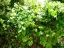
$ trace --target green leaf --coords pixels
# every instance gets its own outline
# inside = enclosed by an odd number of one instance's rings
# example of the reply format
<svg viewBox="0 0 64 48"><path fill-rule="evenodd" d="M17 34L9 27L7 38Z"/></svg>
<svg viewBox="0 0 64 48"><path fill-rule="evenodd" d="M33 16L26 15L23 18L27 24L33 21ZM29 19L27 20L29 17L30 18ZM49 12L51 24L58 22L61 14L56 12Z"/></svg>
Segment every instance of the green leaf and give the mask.
<svg viewBox="0 0 64 48"><path fill-rule="evenodd" d="M42 33L44 32L40 31L35 33L37 34L35 35L40 36L44 34Z"/></svg>
<svg viewBox="0 0 64 48"><path fill-rule="evenodd" d="M28 40L28 37L24 36L23 38L22 36L22 41L25 42L29 41Z"/></svg>
<svg viewBox="0 0 64 48"><path fill-rule="evenodd" d="M25 30L26 30L26 27L22 26L22 29Z"/></svg>
<svg viewBox="0 0 64 48"><path fill-rule="evenodd" d="M46 45L46 39L45 41L44 37L40 37L40 44L44 46Z"/></svg>
<svg viewBox="0 0 64 48"><path fill-rule="evenodd" d="M40 26L38 27L40 30L44 30L44 26Z"/></svg>
<svg viewBox="0 0 64 48"><path fill-rule="evenodd" d="M28 21L32 21L32 17L30 16L28 16Z"/></svg>
<svg viewBox="0 0 64 48"><path fill-rule="evenodd" d="M51 42L47 42L46 47L47 48L52 48L52 44L49 43Z"/></svg>
<svg viewBox="0 0 64 48"><path fill-rule="evenodd" d="M53 17L57 17L57 10L56 12L55 10L51 12L51 14Z"/></svg>
<svg viewBox="0 0 64 48"><path fill-rule="evenodd" d="M33 40L33 37L30 37L30 40Z"/></svg>
<svg viewBox="0 0 64 48"><path fill-rule="evenodd" d="M31 22L27 22L23 25L25 25L25 27L29 27L30 23Z"/></svg>
<svg viewBox="0 0 64 48"><path fill-rule="evenodd" d="M19 28L18 31L18 33L22 32L22 28Z"/></svg>
<svg viewBox="0 0 64 48"><path fill-rule="evenodd" d="M32 39L31 41L28 41L28 45L31 46L33 43Z"/></svg>
<svg viewBox="0 0 64 48"><path fill-rule="evenodd" d="M20 24L18 24L18 28L21 28L22 25Z"/></svg>
<svg viewBox="0 0 64 48"><path fill-rule="evenodd" d="M22 31L22 35L25 35L26 33L26 31Z"/></svg>

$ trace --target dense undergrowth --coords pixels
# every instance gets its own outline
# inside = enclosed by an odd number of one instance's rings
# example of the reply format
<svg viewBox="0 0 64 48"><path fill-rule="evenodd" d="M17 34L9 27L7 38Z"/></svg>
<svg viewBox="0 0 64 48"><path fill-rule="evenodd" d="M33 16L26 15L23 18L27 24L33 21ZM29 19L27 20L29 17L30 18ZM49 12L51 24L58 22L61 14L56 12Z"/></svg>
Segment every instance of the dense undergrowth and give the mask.
<svg viewBox="0 0 64 48"><path fill-rule="evenodd" d="M44 7L40 2L39 4L36 0L36 2L33 0L28 1L26 0L25 1L21 0L6 0L8 1L2 0L4 1L0 1L1 2L0 5L0 47L3 48L64 48L63 44L64 46L64 3L63 3L59 1L47 1L44 3Z"/></svg>

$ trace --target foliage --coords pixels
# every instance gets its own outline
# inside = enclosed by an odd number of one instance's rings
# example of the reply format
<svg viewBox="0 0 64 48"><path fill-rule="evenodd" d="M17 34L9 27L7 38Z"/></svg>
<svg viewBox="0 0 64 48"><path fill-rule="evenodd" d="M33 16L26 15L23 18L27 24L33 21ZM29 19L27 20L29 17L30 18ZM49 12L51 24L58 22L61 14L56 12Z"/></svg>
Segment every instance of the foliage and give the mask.
<svg viewBox="0 0 64 48"><path fill-rule="evenodd" d="M1 26L0 27L1 31L0 29L0 36L3 37L3 39L1 37L1 41L0 41L1 43L5 42L3 41L2 40L5 39L6 42L4 44L0 44L1 47L8 48L6 47L11 48L27 48L31 47L35 45L36 46L37 44L38 48L40 45L41 48L45 47L46 48L53 48L57 43L61 43L61 45L60 46L64 44L64 43L61 42L62 38L61 40L61 37L64 36L64 21L63 23L64 19L64 13L63 15L64 11L64 4L63 6L64 3L63 3L56 1L45 2L45 4L43 8L42 5L40 3L36 4L37 3L33 0L29 1L31 2L25 1L22 6L21 3L20 4L18 0L17 2L14 0L14 3L12 0L10 0L8 4L8 5L3 4L6 6L8 6L7 9L9 6L10 10L8 11L4 9L6 8L3 9L1 8L4 13L2 15L1 13L0 22ZM11 1L13 2L13 6L11 8ZM61 46L60 48L62 48Z"/></svg>
<svg viewBox="0 0 64 48"><path fill-rule="evenodd" d="M64 3L64 0L51 0L54 1L59 1L63 3Z"/></svg>

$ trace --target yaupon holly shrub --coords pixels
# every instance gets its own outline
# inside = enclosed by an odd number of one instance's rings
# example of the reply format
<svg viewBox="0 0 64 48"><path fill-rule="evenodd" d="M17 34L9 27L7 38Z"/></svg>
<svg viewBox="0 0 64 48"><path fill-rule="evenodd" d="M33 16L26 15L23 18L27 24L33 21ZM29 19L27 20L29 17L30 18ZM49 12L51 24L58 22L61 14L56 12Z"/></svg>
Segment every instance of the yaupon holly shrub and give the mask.
<svg viewBox="0 0 64 48"><path fill-rule="evenodd" d="M44 7L41 7L43 6L39 3L33 2L27 2L29 1L25 2L26 3L22 5L16 2L15 4L14 2L14 8L13 6L9 12L6 12L6 16L5 13L4 16L6 17L5 20L3 20L4 18L2 18L1 17L0 22L2 26L0 26L1 28L1 34L4 34L2 35L6 37L1 40L5 39L6 42L5 43L3 46L4 48L8 48L6 47L11 48L32 48L30 47L34 48L32 47L36 48L40 47L41 48L56 48L54 47L58 48L56 47L63 48L60 46L63 45L64 45L64 44L61 38L62 37L64 36L64 4L63 6L64 3L63 3L56 1L57 2L53 1L49 2L45 2ZM58 42L58 44L62 44L58 46L56 46ZM3 42L2 40L2 42L0 41L2 44Z"/></svg>

